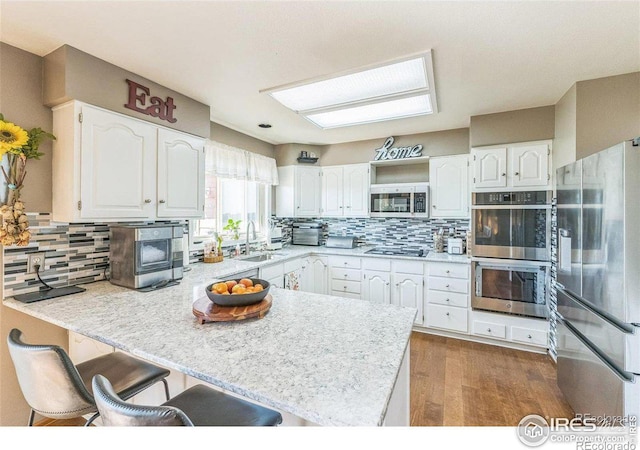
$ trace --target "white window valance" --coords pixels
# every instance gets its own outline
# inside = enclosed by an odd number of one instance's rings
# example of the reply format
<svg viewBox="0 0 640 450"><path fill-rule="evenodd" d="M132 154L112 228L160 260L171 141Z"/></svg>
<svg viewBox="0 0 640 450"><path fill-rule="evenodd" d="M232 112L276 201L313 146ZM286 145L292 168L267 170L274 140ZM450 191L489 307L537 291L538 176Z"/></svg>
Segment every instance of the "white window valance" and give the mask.
<svg viewBox="0 0 640 450"><path fill-rule="evenodd" d="M278 176L275 158L271 158L234 147L211 140L205 141L205 171L210 174L220 177L253 181L264 184L274 185L278 185Z"/></svg>

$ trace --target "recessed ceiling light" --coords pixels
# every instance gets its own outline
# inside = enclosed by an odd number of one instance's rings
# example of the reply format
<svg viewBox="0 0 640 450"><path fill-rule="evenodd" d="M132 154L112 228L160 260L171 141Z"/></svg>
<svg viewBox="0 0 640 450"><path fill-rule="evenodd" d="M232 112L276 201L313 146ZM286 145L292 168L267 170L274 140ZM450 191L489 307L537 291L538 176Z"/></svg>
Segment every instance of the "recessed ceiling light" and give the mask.
<svg viewBox="0 0 640 450"><path fill-rule="evenodd" d="M260 128L264 128L267 129L272 127L272 125L266 123L262 123L258 125Z"/></svg>
<svg viewBox="0 0 640 450"><path fill-rule="evenodd" d="M303 116L322 128L330 128L393 119L437 112L437 104L435 94L431 50L421 54L336 75L263 90L288 108ZM385 112L383 108L392 108Z"/></svg>

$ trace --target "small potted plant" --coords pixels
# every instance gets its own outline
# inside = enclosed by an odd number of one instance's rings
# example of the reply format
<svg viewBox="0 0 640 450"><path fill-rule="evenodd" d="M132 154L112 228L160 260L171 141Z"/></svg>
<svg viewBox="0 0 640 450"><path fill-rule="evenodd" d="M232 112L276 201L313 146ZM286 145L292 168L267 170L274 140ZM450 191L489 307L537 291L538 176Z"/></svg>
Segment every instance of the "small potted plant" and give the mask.
<svg viewBox="0 0 640 450"><path fill-rule="evenodd" d="M227 223L223 228L224 230L229 232L232 233L233 239L235 240L239 240L240 238L239 232L241 220L234 221L233 219L229 219Z"/></svg>

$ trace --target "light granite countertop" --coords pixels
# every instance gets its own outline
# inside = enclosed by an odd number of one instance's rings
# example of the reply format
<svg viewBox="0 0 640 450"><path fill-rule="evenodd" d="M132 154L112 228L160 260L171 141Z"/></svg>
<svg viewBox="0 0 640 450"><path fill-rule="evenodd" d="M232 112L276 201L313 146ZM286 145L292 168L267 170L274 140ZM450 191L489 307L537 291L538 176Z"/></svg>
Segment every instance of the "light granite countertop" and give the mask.
<svg viewBox="0 0 640 450"><path fill-rule="evenodd" d="M347 425L370 426L381 425L408 345L416 309L376 304L365 301L273 288L273 307L263 319L238 322L199 324L192 313L192 303L204 295L204 287L214 280L276 261L254 263L233 259L217 264L194 264L178 286L143 293L116 286L104 281L85 285L87 292L29 304L18 302L12 298L4 300L4 305L115 347L317 424L338 426ZM307 248L295 249L285 248L286 259L311 253Z"/></svg>

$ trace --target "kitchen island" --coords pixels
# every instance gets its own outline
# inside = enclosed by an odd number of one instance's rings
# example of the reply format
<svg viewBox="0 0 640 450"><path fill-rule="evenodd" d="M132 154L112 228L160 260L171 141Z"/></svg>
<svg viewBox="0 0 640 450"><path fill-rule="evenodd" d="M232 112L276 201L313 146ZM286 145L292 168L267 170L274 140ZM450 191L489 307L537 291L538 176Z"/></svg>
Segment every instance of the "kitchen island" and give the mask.
<svg viewBox="0 0 640 450"><path fill-rule="evenodd" d="M205 285L256 265L238 260L223 264L194 264L179 285L145 293L118 287L104 281L85 285L87 292L25 305L13 299L3 300L6 306L156 363L282 412L286 423L334 426L409 425L409 341L416 309L303 292L272 289L273 306L264 318L238 322L199 324L192 312L192 303L204 295Z"/></svg>

